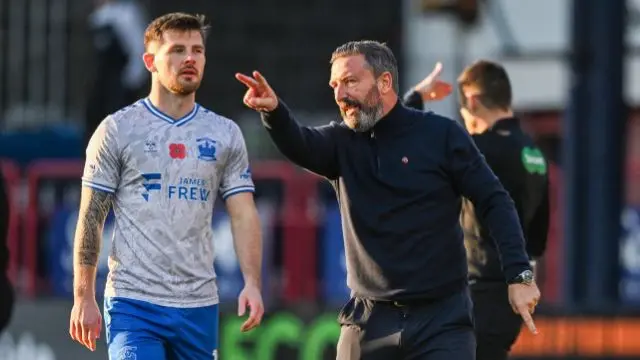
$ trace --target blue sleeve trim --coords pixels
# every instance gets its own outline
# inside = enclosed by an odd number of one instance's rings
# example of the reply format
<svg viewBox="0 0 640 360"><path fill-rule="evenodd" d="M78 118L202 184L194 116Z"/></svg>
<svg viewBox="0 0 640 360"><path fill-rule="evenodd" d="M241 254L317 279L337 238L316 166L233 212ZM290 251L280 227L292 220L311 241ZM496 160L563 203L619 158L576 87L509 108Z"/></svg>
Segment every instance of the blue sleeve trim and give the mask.
<svg viewBox="0 0 640 360"><path fill-rule="evenodd" d="M110 193L115 193L116 189L115 189L111 187L99 184L85 180L83 180L82 183L83 186L86 186L94 189L99 190Z"/></svg>
<svg viewBox="0 0 640 360"><path fill-rule="evenodd" d="M255 192L255 188L252 186L240 186L228 190L221 194L222 199L225 200L231 196L240 193L250 192L253 193Z"/></svg>

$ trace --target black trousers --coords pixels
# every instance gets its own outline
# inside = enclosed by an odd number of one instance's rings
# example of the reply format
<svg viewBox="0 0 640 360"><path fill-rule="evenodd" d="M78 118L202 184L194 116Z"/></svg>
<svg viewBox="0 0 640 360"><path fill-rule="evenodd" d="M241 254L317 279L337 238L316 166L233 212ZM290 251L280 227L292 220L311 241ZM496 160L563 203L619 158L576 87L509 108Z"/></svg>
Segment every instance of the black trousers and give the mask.
<svg viewBox="0 0 640 360"><path fill-rule="evenodd" d="M475 318L477 347L476 360L504 360L508 358L509 351L519 335L522 327L522 320L520 315L514 313L509 303L508 296L508 288L506 284L481 284L471 285L471 292L474 305L474 314Z"/></svg>
<svg viewBox="0 0 640 360"><path fill-rule="evenodd" d="M340 312L339 319L341 326L341 332L337 348L337 360L474 360L476 344L473 331L473 310L469 291L465 290L440 300L420 303L404 304L389 302L380 302L357 298L350 299Z"/></svg>

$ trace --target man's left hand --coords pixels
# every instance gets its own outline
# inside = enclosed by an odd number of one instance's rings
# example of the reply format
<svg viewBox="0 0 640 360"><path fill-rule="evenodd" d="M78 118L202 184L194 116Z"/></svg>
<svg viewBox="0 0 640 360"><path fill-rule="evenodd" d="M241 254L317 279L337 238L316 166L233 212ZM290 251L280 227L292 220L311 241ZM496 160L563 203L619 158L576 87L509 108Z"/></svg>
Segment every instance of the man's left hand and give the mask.
<svg viewBox="0 0 640 360"><path fill-rule="evenodd" d="M264 307L261 293L258 287L254 285L247 284L241 292L238 299L238 316L242 316L246 313L246 308L249 307L249 318L242 324L241 329L242 332L246 332L258 326L261 322L264 312Z"/></svg>
<svg viewBox="0 0 640 360"><path fill-rule="evenodd" d="M538 333L534 322L532 316L540 298L540 292L535 282L528 284L511 284L508 289L509 295L509 300L514 312L521 315L526 325L533 334L537 334Z"/></svg>

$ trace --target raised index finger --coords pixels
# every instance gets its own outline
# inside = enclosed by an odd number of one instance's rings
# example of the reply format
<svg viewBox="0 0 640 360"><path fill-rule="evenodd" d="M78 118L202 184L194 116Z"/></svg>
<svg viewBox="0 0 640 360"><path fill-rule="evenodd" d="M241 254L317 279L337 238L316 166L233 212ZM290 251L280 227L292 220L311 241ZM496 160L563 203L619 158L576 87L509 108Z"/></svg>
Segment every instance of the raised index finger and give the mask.
<svg viewBox="0 0 640 360"><path fill-rule="evenodd" d="M238 72L235 76L238 81L239 81L248 87L253 89L256 90L259 86L258 82L252 78L246 75L239 73Z"/></svg>

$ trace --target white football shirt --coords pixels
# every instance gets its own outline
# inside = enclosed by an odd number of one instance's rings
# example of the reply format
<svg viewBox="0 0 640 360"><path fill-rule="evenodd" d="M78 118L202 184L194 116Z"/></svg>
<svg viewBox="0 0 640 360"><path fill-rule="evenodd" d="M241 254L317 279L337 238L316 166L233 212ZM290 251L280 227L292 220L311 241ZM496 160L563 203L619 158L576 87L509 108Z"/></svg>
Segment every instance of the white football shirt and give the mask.
<svg viewBox="0 0 640 360"><path fill-rule="evenodd" d="M193 110L181 119L174 120L152 105L148 98L137 102L105 118L92 136L86 151L86 162L82 179L83 185L115 194L114 208L115 222L105 296L137 299L164 306L183 307L209 306L218 302L214 268L214 253L212 237L212 219L213 207L218 193L224 199L239 193L254 191L244 138L238 126L232 121L196 104Z"/></svg>

